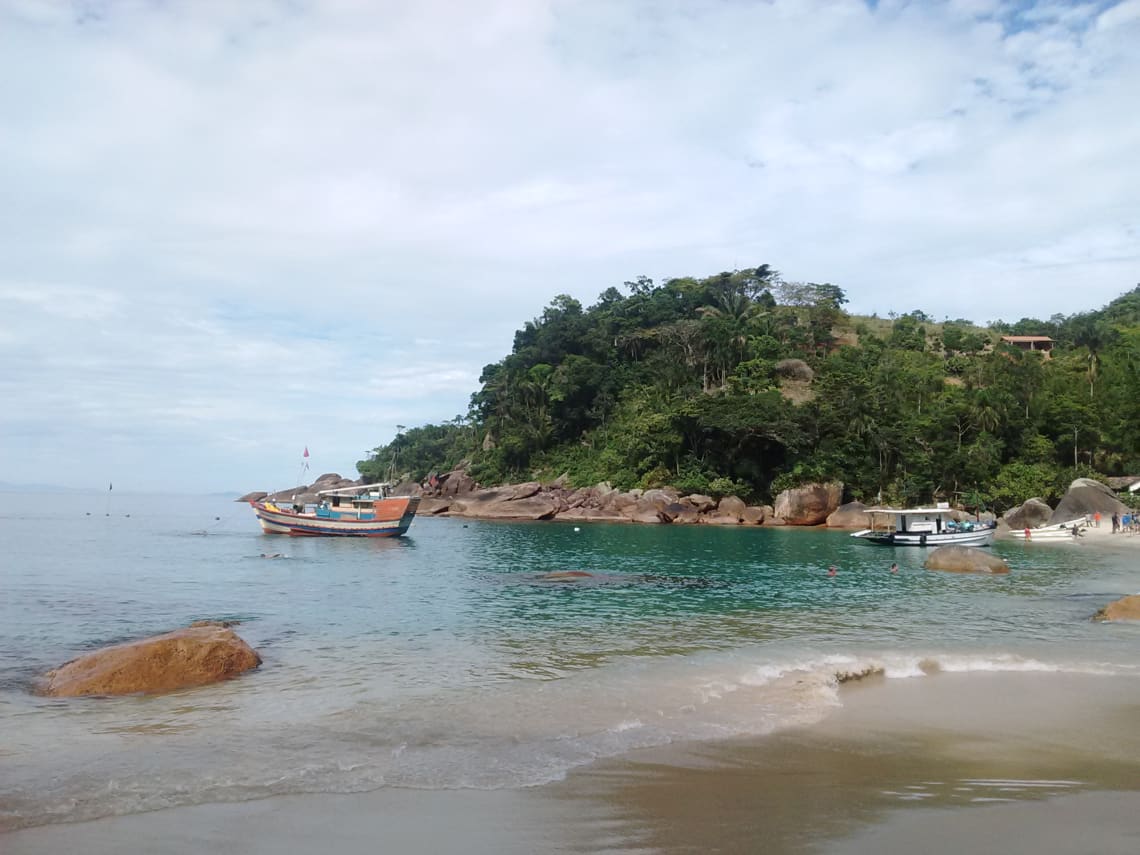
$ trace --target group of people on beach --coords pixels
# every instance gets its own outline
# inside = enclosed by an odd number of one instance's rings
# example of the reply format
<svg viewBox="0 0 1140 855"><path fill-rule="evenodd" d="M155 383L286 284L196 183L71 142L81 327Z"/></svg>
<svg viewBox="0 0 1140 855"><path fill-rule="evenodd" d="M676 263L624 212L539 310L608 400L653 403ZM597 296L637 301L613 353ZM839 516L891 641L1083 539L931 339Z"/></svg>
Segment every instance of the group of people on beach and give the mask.
<svg viewBox="0 0 1140 855"><path fill-rule="evenodd" d="M1140 513L1133 511L1124 513L1114 512L1111 517L1112 533L1126 533L1133 534L1140 533ZM1093 514L1086 516L1087 523L1095 527L1099 527L1101 518L1100 511Z"/></svg>

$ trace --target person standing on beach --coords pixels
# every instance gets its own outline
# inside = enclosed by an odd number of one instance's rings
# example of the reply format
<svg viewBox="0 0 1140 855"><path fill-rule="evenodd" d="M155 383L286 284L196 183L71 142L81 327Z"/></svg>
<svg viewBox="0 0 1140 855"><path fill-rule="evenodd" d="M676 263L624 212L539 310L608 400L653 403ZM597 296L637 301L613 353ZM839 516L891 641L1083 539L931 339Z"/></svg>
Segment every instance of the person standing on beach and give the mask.
<svg viewBox="0 0 1140 855"><path fill-rule="evenodd" d="M1119 514L1116 512L1114 512L1111 518L1112 528L1112 533L1117 533L1119 526Z"/></svg>

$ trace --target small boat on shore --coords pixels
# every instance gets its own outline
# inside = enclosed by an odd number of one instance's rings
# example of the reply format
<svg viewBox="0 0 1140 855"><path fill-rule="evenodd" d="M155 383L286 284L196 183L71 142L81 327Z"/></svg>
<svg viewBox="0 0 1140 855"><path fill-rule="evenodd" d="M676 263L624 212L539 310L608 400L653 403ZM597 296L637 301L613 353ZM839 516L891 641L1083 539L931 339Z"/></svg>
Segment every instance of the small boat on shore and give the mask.
<svg viewBox="0 0 1140 855"><path fill-rule="evenodd" d="M1039 541L1071 541L1081 536L1088 525L1087 521L1084 517L1074 520L1032 528L1018 529L1010 529L1010 536L1017 539L1022 539L1028 542Z"/></svg>
<svg viewBox="0 0 1140 855"><path fill-rule="evenodd" d="M250 504L265 533L304 536L391 537L403 535L409 528L420 502L419 496L404 496L394 497L389 494L390 485L386 483L374 484L327 490L316 493L317 502L296 502L286 505L267 500L251 501Z"/></svg>
<svg viewBox="0 0 1140 855"><path fill-rule="evenodd" d="M953 518L954 511L950 509L948 504L940 503L938 507L906 509L873 508L866 511L871 517L873 527L852 533L852 537L859 538L871 543L882 545L931 547L944 545L985 546L991 545L996 531L996 523L986 523L970 521L959 522Z"/></svg>

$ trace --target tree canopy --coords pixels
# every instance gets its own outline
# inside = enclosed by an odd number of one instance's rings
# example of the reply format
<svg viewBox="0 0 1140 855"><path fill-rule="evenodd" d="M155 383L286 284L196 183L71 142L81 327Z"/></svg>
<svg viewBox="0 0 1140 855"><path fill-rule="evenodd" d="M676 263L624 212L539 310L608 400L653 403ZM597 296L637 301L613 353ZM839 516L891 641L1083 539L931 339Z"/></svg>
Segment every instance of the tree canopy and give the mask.
<svg viewBox="0 0 1140 855"><path fill-rule="evenodd" d="M1101 310L980 327L963 318L938 323L920 309L882 319L848 316L846 292L832 283L786 282L771 266L655 282L643 276L606 291L589 308L563 294L516 333L511 354L485 368L467 414L441 424L404 429L357 466L368 478L402 474L419 480L465 462L474 478L486 484L567 476L582 486L605 480L620 488L663 486L767 500L782 487L824 478L843 480L853 499L904 503L955 498L1007 507L1032 496L1055 497L1075 474L1140 472L1140 285ZM1002 334L1046 335L1056 340L1052 354L1025 351L999 341Z"/></svg>

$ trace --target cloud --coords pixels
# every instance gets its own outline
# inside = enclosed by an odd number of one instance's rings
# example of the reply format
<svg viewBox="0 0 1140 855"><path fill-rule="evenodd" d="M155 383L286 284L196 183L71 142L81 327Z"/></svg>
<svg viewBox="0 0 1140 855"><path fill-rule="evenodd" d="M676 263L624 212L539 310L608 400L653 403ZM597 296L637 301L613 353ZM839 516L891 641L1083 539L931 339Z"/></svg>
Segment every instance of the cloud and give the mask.
<svg viewBox="0 0 1140 855"><path fill-rule="evenodd" d="M0 356L11 369L0 378L0 470L5 480L104 482L109 468L129 468L140 482L208 489L256 486L304 444L342 472L402 425L449 418L464 409L482 366L509 351L513 331L562 291L590 304L602 290L643 273L658 278L770 263L792 278L834 282L847 290L855 311L910 310L982 320L1097 308L1137 281L1140 122L1133 105L1140 76L1140 2L774 0L770 3L516 0L472 4L438 0L414 4L277 0L114 4L62 2L6 3L0 11L0 107L6 118L0 134Z"/></svg>

